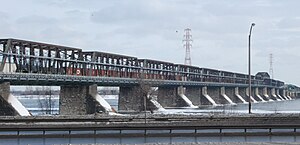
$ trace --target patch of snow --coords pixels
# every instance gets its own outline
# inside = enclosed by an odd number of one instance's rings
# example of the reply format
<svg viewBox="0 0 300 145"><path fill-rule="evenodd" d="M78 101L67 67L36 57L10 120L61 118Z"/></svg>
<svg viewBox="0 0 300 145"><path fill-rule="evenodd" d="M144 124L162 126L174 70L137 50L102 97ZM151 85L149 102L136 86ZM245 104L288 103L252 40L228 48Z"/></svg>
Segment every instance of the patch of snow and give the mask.
<svg viewBox="0 0 300 145"><path fill-rule="evenodd" d="M109 115L120 116L126 116L126 114L121 114L114 112L108 112Z"/></svg>
<svg viewBox="0 0 300 145"><path fill-rule="evenodd" d="M166 114L164 115L170 114L174 114L179 115L177 114L186 115L206 115L218 113L219 114L228 114L226 115L235 114L248 114L248 110L232 110L216 109L212 110L208 109L200 109L202 110L194 109L167 109L164 111L157 111L153 113L156 114ZM300 113L300 111L272 111L256 109L252 109L252 113L255 114L265 114L282 113Z"/></svg>
<svg viewBox="0 0 300 145"><path fill-rule="evenodd" d="M105 111L109 112L113 112L112 108L108 102L98 94L94 95L96 96L93 96L96 101L105 109Z"/></svg>
<svg viewBox="0 0 300 145"><path fill-rule="evenodd" d="M19 115L24 116L31 116L31 115L28 110L24 107L18 99L11 94L10 94L8 98L7 102L12 105L13 108L17 111Z"/></svg>
<svg viewBox="0 0 300 145"><path fill-rule="evenodd" d="M155 100L154 99L150 99L150 103L151 101L155 106L157 109L157 111L165 111L165 109L161 106L162 105Z"/></svg>

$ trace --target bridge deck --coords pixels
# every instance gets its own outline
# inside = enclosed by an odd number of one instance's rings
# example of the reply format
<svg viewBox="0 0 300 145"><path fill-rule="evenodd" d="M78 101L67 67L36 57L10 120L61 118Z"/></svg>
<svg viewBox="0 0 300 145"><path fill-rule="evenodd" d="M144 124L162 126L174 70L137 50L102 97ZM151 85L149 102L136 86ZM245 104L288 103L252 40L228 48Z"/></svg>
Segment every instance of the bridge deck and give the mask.
<svg viewBox="0 0 300 145"><path fill-rule="evenodd" d="M201 82L185 81L165 80L143 79L128 78L106 77L84 76L65 75L43 74L36 74L14 73L0 73L0 82L9 82L13 85L48 85L53 86L71 84L75 84L79 85L84 84L96 84L100 86L120 86L137 85L141 83L151 84L151 86L165 86L163 85L172 86L213 86L236 87L246 87L249 85L245 84L222 83L212 82ZM252 87L271 87L273 86L261 85L253 84Z"/></svg>

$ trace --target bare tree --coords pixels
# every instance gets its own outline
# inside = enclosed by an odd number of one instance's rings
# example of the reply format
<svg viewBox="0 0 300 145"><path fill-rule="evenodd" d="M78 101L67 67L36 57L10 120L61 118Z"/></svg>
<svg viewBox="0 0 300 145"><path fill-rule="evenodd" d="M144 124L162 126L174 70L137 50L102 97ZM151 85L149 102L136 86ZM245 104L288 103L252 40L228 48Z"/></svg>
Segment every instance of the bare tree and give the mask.
<svg viewBox="0 0 300 145"><path fill-rule="evenodd" d="M141 70L138 77L138 90L140 91L136 92L138 96L139 96L143 97L144 113L145 117L144 121L145 119L145 125L147 122L147 110L150 110L150 112L154 111L151 109L154 109L148 106L151 106L147 104L147 101L149 101L154 97L155 89L153 89L151 83L147 82L145 79L145 74L143 70Z"/></svg>
<svg viewBox="0 0 300 145"><path fill-rule="evenodd" d="M44 86L39 90L40 89L36 88L37 92L39 92L39 99L38 97L39 106L44 114L52 114L52 111L55 101L52 96L52 92L51 87L44 87Z"/></svg>

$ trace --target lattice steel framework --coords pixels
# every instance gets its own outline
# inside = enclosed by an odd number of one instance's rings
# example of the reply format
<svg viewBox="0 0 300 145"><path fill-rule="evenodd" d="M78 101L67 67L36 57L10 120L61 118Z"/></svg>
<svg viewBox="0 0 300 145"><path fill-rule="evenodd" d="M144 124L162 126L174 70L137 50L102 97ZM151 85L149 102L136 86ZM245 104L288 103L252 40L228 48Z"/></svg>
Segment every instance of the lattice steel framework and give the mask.
<svg viewBox="0 0 300 145"><path fill-rule="evenodd" d="M191 29L188 28L184 30L185 33L183 41L184 43L184 47L186 51L185 54L185 63L183 64L187 65L191 65L191 61L190 50L192 46L192 43L193 39L192 41Z"/></svg>
<svg viewBox="0 0 300 145"><path fill-rule="evenodd" d="M269 60L270 58L270 65L269 72L272 79L274 78L273 65L273 55L271 52L270 56Z"/></svg>
<svg viewBox="0 0 300 145"><path fill-rule="evenodd" d="M37 84L40 82L47 83L51 78L53 82L61 83L66 83L66 81L79 80L83 83L100 82L111 85L121 83L136 83L135 81L139 79L151 80L155 82L165 83L169 80L171 84L178 84L194 82L209 82L218 83L241 84L247 84L247 75L237 73L198 67L190 65L191 60L190 57L191 40L190 29L186 29L186 33L184 42L187 48L186 63L189 63L188 65L178 64L156 60L146 59L139 59L136 57L93 51L82 51L82 49L37 42L14 39L0 39L0 81L9 80L19 83L26 83L32 76L30 84ZM268 81L261 79L256 79L252 75L253 85L262 85L283 86L285 83L277 80ZM11 79L6 79L7 76Z"/></svg>

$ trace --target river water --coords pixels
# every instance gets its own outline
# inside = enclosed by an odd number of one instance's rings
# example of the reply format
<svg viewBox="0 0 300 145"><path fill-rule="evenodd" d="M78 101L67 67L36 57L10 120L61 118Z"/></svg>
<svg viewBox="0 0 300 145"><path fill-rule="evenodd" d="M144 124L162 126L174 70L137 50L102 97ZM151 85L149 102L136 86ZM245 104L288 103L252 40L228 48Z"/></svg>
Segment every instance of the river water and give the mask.
<svg viewBox="0 0 300 145"><path fill-rule="evenodd" d="M300 136L215 136L209 137L204 137L129 137L107 138L103 137L99 138L90 137L92 138L47 138L43 137L39 138L22 138L4 139L0 139L0 145L21 145L25 144L38 145L63 144L93 144L97 143L118 144L129 144L152 143L172 143L189 142L193 143L202 142L300 142ZM295 100L285 101L279 101L260 103L252 103L252 113L300 113L300 98ZM248 113L248 104L238 104L236 105L229 105L212 107L192 108L170 108L160 112L154 112L157 113L184 113L188 114L209 113ZM45 112L40 109L42 99L21 97L19 95L19 99L23 104L24 106L30 110L32 114L37 115L45 114ZM59 100L57 95L52 98L53 105L52 114L58 114L58 110ZM105 100L107 100L113 107L117 109L118 100L114 98L109 98Z"/></svg>
<svg viewBox="0 0 300 145"><path fill-rule="evenodd" d="M300 113L300 99L295 99L297 100L278 101L266 102L252 103L251 111L254 113ZM167 108L166 111L158 112L155 113L248 113L249 104L236 104L238 105L233 105L213 106L209 106L197 108ZM45 113L46 112L41 110L41 104L46 104L42 102L46 102L50 100L48 99L43 99L38 97L32 96L28 97L17 96L22 104L34 115L40 115ZM51 103L52 101L52 114L58 114L59 101L58 96L52 96ZM108 96L105 100L116 110L118 110L118 100L116 96Z"/></svg>

